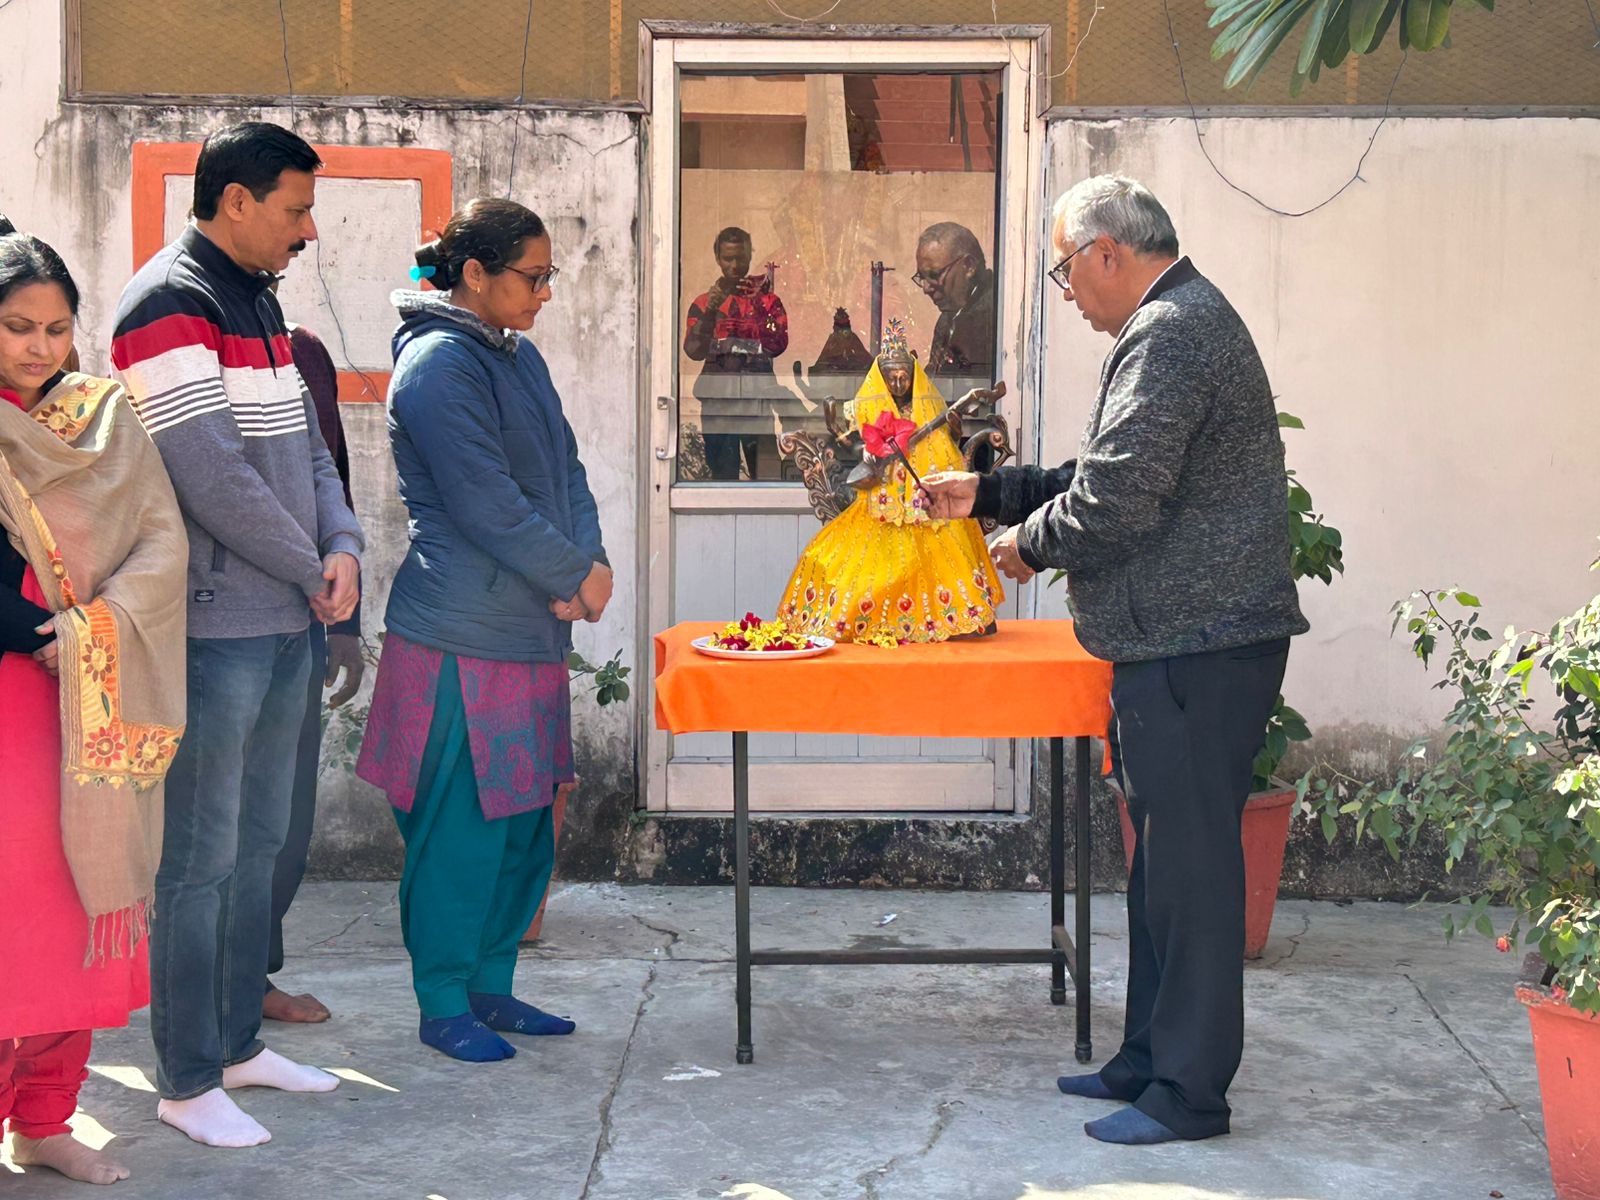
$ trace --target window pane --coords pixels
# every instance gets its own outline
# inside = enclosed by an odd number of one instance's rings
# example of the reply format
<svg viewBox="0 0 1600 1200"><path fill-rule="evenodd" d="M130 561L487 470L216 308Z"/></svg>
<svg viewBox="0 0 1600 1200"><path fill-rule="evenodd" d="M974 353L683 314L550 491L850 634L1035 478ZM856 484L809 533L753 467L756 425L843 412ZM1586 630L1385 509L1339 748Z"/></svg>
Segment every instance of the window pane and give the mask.
<svg viewBox="0 0 1600 1200"><path fill-rule="evenodd" d="M940 73L684 74L680 91L680 482L799 482L798 470L780 458L777 438L787 432L825 433L824 401L849 402L866 376L883 324L893 317L905 322L911 347L950 402L972 387L992 384L996 353L994 260L1002 97L1000 72Z"/></svg>

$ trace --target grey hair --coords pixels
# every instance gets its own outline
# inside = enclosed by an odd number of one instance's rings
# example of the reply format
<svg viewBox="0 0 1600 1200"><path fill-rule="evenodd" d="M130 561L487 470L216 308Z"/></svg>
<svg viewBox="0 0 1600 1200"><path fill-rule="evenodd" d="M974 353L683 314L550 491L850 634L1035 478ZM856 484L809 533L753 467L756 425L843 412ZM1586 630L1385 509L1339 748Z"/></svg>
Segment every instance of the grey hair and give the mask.
<svg viewBox="0 0 1600 1200"><path fill-rule="evenodd" d="M1052 236L1059 242L1069 239L1080 247L1104 235L1142 254L1156 254L1175 257L1179 254L1179 241L1170 217L1158 200L1145 186L1130 178L1112 175L1101 175L1078 182L1058 199L1053 210Z"/></svg>
<svg viewBox="0 0 1600 1200"><path fill-rule="evenodd" d="M955 255L965 255L971 258L979 270L986 268L986 258L981 244L970 229L958 223L946 221L931 225L924 230L918 240L918 248L935 244L943 246Z"/></svg>

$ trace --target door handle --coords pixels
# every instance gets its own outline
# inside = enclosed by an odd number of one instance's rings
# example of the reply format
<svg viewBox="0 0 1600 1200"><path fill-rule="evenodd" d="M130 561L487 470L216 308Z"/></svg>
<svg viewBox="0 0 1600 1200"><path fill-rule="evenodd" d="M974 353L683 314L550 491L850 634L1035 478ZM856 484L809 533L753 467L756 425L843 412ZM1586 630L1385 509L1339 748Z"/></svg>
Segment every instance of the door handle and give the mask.
<svg viewBox="0 0 1600 1200"><path fill-rule="evenodd" d="M658 396L656 400L656 409L666 415L670 431L664 445L658 443L654 448L655 458L659 461L671 461L677 457L679 432L675 417L676 407L671 397Z"/></svg>

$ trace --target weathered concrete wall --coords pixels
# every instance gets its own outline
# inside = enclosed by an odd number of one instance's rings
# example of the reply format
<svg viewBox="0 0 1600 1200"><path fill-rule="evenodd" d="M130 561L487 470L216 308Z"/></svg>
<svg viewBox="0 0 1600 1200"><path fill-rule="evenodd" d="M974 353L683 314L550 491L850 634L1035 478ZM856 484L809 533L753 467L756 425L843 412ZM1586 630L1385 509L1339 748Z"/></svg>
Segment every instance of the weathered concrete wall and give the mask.
<svg viewBox="0 0 1600 1200"><path fill-rule="evenodd" d="M1589 329L1600 306L1600 279L1581 247L1588 216L1600 206L1600 123L1562 120L1391 119L1354 185L1328 207L1298 220L1268 213L1226 186L1202 159L1187 121L1130 120L1054 123L1049 150L1053 191L1095 171L1118 170L1144 178L1170 206L1186 248L1231 297L1255 333L1283 406L1310 426L1287 435L1291 461L1347 542L1348 572L1331 587L1302 587L1314 631L1296 644L1285 692L1319 732L1314 749L1369 775L1382 774L1409 735L1438 723L1442 702L1403 645L1388 640L1388 604L1418 584L1461 582L1482 594L1491 623L1544 624L1594 592L1592 470L1600 442L1590 403L1600 350ZM537 331L589 464L618 578L616 598L600 626L579 628L580 648L596 661L621 648L638 684L632 703L603 710L579 704L580 793L562 842L561 869L568 877L694 882L730 878L728 821L713 817L649 818L637 812L636 745L649 652L632 567L639 557L637 330L640 119L619 113L241 109L63 106L59 100L61 9L53 0L14 0L0 11L0 57L0 209L62 250L85 292L79 340L89 369L104 369L111 311L131 269L130 145L136 140L195 140L219 125L253 115L290 123L315 142L437 148L453 154L455 198L506 193L514 153L517 196L550 221L563 279ZM757 877L769 882L1036 888L1047 870L1043 795L1025 818L762 820L753 832ZM1372 130L1369 121L1272 117L1206 124L1207 146L1230 177L1292 211L1322 199L1348 177ZM398 841L382 798L349 776L345 720L332 723L312 870L324 876L385 877L398 871ZM346 406L358 507L368 532L366 628L373 635L406 537L380 408ZM1107 344L1046 289L1044 460L1073 453ZM1298 895L1412 896L1441 882L1429 860L1328 848L1304 825L1291 844L1284 889ZM1115 887L1122 878L1115 812L1097 783L1095 883ZM338 312L387 315L387 289L360 272L328 278ZM1041 616L1060 612L1059 591L1035 601ZM394 263L393 285L405 284L404 258Z"/></svg>
<svg viewBox="0 0 1600 1200"><path fill-rule="evenodd" d="M578 628L579 649L598 662L620 649L629 664L641 665L637 624L638 594L631 567L637 560L637 246L639 137L635 118L619 113L529 113L281 108L260 110L60 104L60 6L52 0L13 0L0 15L0 106L0 211L53 244L67 260L84 294L78 340L86 369L105 371L114 305L131 272L131 146L134 141L195 141L221 125L253 117L289 124L314 143L435 148L454 155L454 196L506 195L513 154L517 165L513 197L537 210L550 226L561 279L535 336L560 389L599 503L609 554L619 567L614 598L602 623ZM569 817L569 837L589 873L611 874L610 850L634 807L635 700L600 710L584 695L576 708L583 798ZM400 861L394 824L379 793L352 778L340 747L349 724L335 718L330 730L311 871L324 876L394 876ZM381 405L345 405L343 414L351 447L356 505L367 532L365 625L369 639L382 627L384 598L406 547L405 511L399 502ZM408 285L409 256L396 255L387 283L365 271L327 274L328 289L346 328L393 323L388 289ZM289 316L316 328L340 359L339 331L289 303ZM364 236L403 247L415 237L385 229ZM360 229L345 221L326 236L362 237ZM598 837L606 852L584 855L580 846ZM315 291L285 285L286 301ZM314 270L307 254L290 271Z"/></svg>

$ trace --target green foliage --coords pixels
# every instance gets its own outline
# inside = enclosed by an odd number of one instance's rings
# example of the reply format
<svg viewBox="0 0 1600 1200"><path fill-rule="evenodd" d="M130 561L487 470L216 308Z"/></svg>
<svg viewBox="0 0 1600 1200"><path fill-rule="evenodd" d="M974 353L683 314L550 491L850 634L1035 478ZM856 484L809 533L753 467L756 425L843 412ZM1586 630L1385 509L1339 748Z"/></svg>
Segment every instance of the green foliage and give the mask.
<svg viewBox="0 0 1600 1200"><path fill-rule="evenodd" d="M1394 606L1394 632L1403 627L1424 667L1441 660L1443 677L1435 686L1454 695L1442 746L1425 739L1412 744L1392 786L1360 781L1321 763L1300 782L1300 790L1331 842L1343 826L1382 843L1394 859L1415 845L1423 830L1433 828L1444 840L1449 870L1471 853L1484 870L1486 882L1446 919L1447 936L1471 927L1485 936L1503 937L1502 949L1522 943L1536 947L1553 971L1553 980L1580 1010L1600 1013L1600 595L1544 632L1506 631L1499 640L1482 625L1479 598L1458 588L1419 591ZM1499 900L1515 912L1511 929L1497 933L1486 908ZM1534 680L1554 689L1551 701Z"/></svg>
<svg viewBox="0 0 1600 1200"><path fill-rule="evenodd" d="M1280 693L1269 717L1263 746L1258 752L1253 764L1251 792L1271 791L1274 785L1274 776L1291 743L1310 740L1310 730L1301 714L1287 705Z"/></svg>
<svg viewBox="0 0 1600 1200"><path fill-rule="evenodd" d="M1316 82L1323 68L1337 68L1351 53L1367 54L1377 49L1392 26L1402 50L1428 51L1447 44L1453 0L1205 0L1211 11L1209 27L1220 30L1214 40L1211 53L1213 60L1234 56L1223 83L1230 88L1242 83L1248 88L1295 30L1303 30L1290 84L1291 95L1298 95L1307 81ZM1472 0L1492 13L1495 0Z"/></svg>
<svg viewBox="0 0 1600 1200"><path fill-rule="evenodd" d="M1327 584L1332 583L1334 573L1343 573L1342 535L1339 530L1326 524L1322 514L1315 512L1312 497L1293 471L1289 469L1287 487L1291 566L1293 579L1316 578ZM1252 792L1268 791L1274 784L1274 776L1291 743L1306 741L1312 736L1303 716L1287 705L1280 694L1268 719L1264 743L1253 764ZM1280 413L1277 418L1280 429L1304 430L1304 422L1292 414Z"/></svg>
<svg viewBox="0 0 1600 1200"><path fill-rule="evenodd" d="M1335 572L1343 574L1342 535L1338 529L1327 525L1322 514L1315 512L1311 495L1292 470L1287 470L1287 494L1291 551L1291 570L1295 579L1316 578L1329 585ZM1279 413L1278 422L1281 429L1304 429L1304 422L1288 413Z"/></svg>
<svg viewBox="0 0 1600 1200"><path fill-rule="evenodd" d="M621 665L621 650L617 650L605 664L597 667L587 662L579 652L573 650L568 660L568 669L574 677L592 676L597 705L603 707L615 702L624 702L630 697L630 687L626 680L632 669Z"/></svg>

